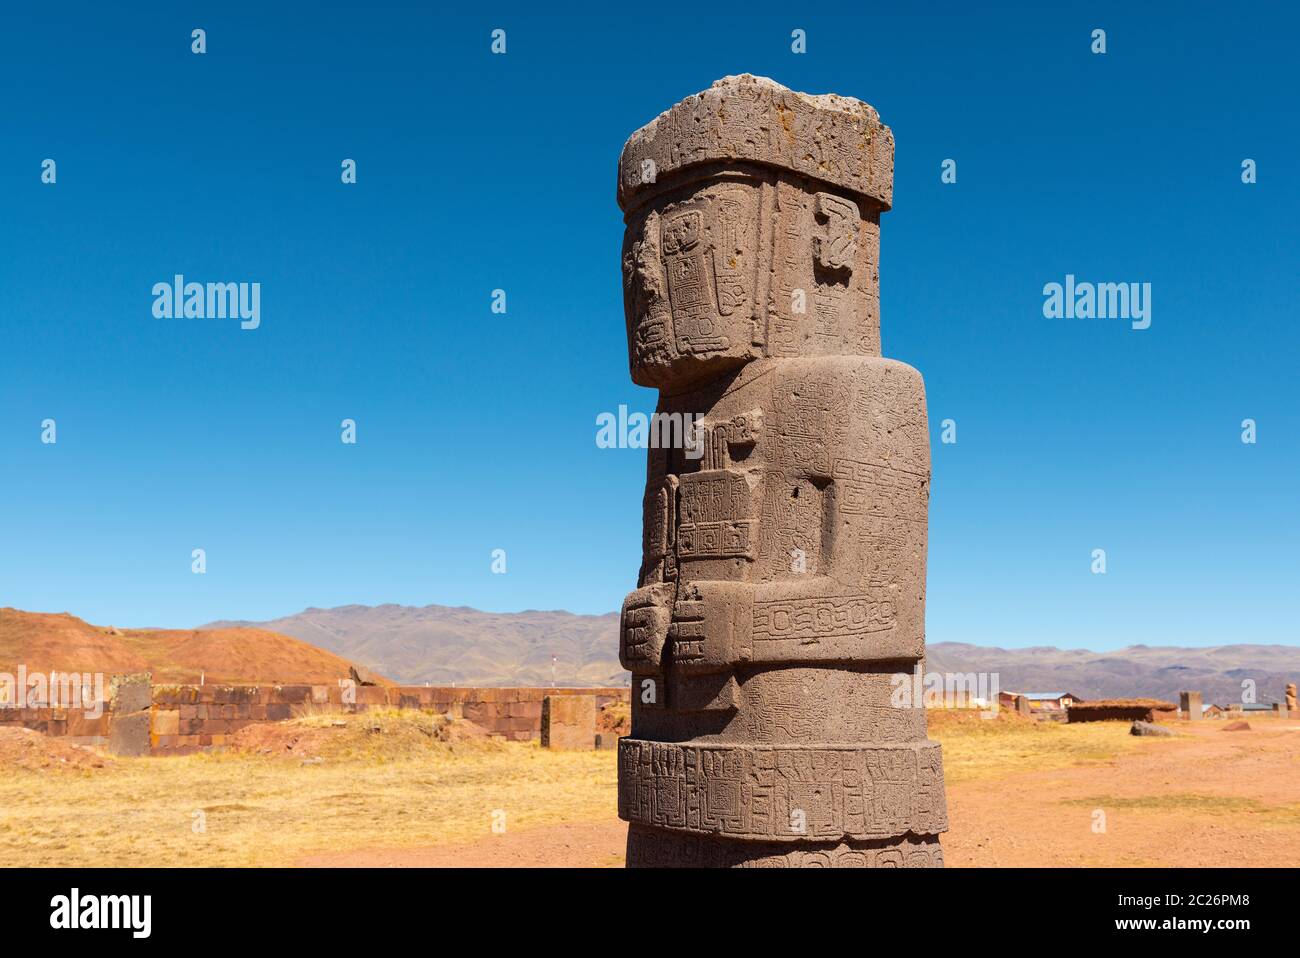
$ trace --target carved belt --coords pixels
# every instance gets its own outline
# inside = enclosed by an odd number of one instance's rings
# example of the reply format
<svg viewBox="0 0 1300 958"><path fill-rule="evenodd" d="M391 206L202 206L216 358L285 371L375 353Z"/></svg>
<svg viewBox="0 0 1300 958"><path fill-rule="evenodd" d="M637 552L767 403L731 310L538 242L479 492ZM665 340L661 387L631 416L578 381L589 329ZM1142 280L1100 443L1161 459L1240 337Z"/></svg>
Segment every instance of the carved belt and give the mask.
<svg viewBox="0 0 1300 958"><path fill-rule="evenodd" d="M761 745L666 743L627 738L619 740L619 816L628 822L685 832L754 841L828 841L846 839L878 839L906 834L933 835L948 830L940 746L930 741L883 745Z"/></svg>

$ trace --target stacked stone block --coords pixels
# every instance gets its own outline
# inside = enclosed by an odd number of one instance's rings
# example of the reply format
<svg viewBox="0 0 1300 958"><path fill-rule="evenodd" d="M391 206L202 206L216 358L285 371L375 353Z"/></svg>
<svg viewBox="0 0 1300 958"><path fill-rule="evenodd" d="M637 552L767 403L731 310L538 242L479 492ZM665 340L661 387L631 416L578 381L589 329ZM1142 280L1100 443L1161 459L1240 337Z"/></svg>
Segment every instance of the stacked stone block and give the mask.
<svg viewBox="0 0 1300 958"><path fill-rule="evenodd" d="M152 749L155 754L177 754L227 744L232 734L251 723L285 720L312 707L357 711L383 707L419 709L473 722L492 735L513 741L538 740L541 736L544 698L548 697L589 696L598 708L615 701L628 702L628 688L576 689L391 686L294 685L272 686L164 685L155 688L152 722Z"/></svg>
<svg viewBox="0 0 1300 958"><path fill-rule="evenodd" d="M52 736L66 737L78 744L107 745L114 753L128 755L175 755L226 745L238 730L251 724L286 720L311 709L361 711L373 708L418 709L476 723L491 735L515 742L541 739L545 699L589 698L597 709L615 702L629 702L629 688L578 689L324 685L218 685L152 684L148 674L112 677L108 701L99 709L92 703L81 709L55 708L45 705L0 708L0 725L20 726ZM608 748L615 738L606 734Z"/></svg>

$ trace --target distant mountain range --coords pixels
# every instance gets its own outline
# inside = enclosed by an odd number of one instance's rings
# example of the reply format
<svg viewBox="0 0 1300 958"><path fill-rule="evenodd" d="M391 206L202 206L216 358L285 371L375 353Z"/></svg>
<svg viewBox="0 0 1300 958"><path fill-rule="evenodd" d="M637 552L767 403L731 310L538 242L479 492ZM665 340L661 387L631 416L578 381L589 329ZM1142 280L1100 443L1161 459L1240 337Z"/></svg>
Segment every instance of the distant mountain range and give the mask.
<svg viewBox="0 0 1300 958"><path fill-rule="evenodd" d="M202 628L258 627L289 635L372 669L403 684L490 686L602 686L627 684L629 678L618 661L618 613L594 616L558 611L532 611L498 614L462 607L430 606L412 607L389 604L377 606L348 605L330 609L309 608L300 613L264 623L240 622L213 623Z"/></svg>
<svg viewBox="0 0 1300 958"><path fill-rule="evenodd" d="M957 643L934 643L927 646L927 671L950 673L987 672L998 674L1001 691L1037 692L1064 691L1085 699L1152 697L1176 702L1179 690L1201 690L1204 702L1222 704L1243 702L1243 681L1253 682L1255 701L1266 704L1283 700L1286 682L1300 682L1300 646L1262 645L1226 645L1198 648L1138 645L1107 652L1040 647L1005 649Z"/></svg>
<svg viewBox="0 0 1300 958"><path fill-rule="evenodd" d="M553 683L582 686L619 685L629 681L617 660L618 613L594 616L558 611L488 613L464 607L429 606L411 607L390 604L372 607L353 605L329 609L310 608L298 614L265 622L215 622L203 628L257 627L289 635L369 667L404 684L467 685L548 685ZM1243 680L1254 681L1258 702L1281 701L1286 681L1300 681L1300 646L1228 645L1203 648L1133 646L1107 653L1042 647L1003 649L957 643L933 643L927 647L929 672L997 672L1001 691L1067 691L1083 698L1155 697L1174 701L1180 689L1202 690L1205 702L1240 702Z"/></svg>

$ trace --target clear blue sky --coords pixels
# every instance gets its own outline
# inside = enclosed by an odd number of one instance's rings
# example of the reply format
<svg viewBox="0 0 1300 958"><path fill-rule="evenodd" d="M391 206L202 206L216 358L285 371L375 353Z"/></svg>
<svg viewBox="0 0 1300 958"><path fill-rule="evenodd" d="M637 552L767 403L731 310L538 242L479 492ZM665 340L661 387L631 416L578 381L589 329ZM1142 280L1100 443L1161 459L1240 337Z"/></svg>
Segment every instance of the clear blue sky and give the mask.
<svg viewBox="0 0 1300 958"><path fill-rule="evenodd" d="M192 626L217 618L264 618L343 603L463 604L491 610L613 611L637 575L644 452L596 448L595 415L625 405L651 411L656 397L627 379L614 167L625 136L676 101L733 72L764 74L798 90L854 95L874 104L897 138L895 209L883 218L882 306L884 351L925 373L934 443L928 639L1014 646L1296 642L1300 597L1298 235L1297 15L1284 5L1088 4L850 5L830 16L782 2L727 16L618 4L581 17L484 2L470 15L442 15L433 4L8 4L0 37L0 603L124 626ZM261 282L261 326L153 318L151 287L179 272L191 280ZM1042 287L1070 273L1082 280L1152 283L1152 325L1044 318ZM357 185L340 183L342 159L358 161ZM957 421L958 443L939 444L939 423ZM357 420L357 445L339 442L343 418ZM1258 420L1258 444L1239 441L1245 417ZM207 54L190 53L193 28L207 29ZM1241 183L1242 159L1258 161L1258 184ZM207 550L207 575L191 574L192 549ZM57 420L57 445L40 443L43 419ZM807 30L807 54L790 52L792 29ZM507 314L490 312L492 289L507 290ZM940 183L943 159L957 160L958 183ZM489 52L495 27L507 30L507 54ZM1095 27L1107 30L1107 54L1089 52ZM41 184L43 159L57 160L57 184ZM1090 573L1095 548L1107 550L1107 575ZM490 572L495 548L507 550L507 575Z"/></svg>

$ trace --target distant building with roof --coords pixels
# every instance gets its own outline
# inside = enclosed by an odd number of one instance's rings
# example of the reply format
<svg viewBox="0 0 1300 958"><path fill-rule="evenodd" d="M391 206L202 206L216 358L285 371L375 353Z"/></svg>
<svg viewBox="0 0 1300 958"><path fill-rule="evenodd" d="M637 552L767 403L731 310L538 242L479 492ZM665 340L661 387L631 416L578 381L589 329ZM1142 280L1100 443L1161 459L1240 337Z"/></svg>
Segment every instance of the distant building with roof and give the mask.
<svg viewBox="0 0 1300 958"><path fill-rule="evenodd" d="M1083 700L1071 693L1062 691L1038 692L1019 692L1003 691L998 694L999 707L1025 714L1030 714L1042 719L1050 719L1063 720L1070 706Z"/></svg>
<svg viewBox="0 0 1300 958"><path fill-rule="evenodd" d="M1058 711L1066 709L1077 702L1083 701L1080 697L1064 691L1050 691L1046 692L1028 692L1018 693L1028 700L1031 710L1043 710Z"/></svg>

